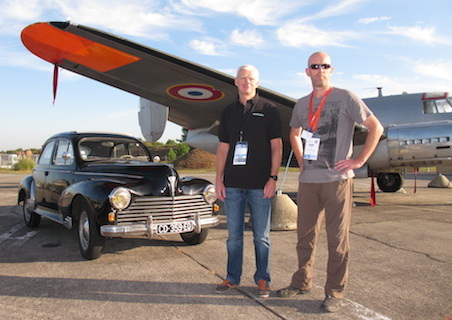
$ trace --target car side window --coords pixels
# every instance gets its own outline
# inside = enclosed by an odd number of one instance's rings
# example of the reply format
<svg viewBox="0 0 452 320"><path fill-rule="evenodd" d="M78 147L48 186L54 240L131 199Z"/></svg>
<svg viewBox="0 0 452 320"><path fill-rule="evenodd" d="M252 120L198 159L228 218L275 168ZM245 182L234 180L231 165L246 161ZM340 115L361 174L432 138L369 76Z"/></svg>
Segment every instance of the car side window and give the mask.
<svg viewBox="0 0 452 320"><path fill-rule="evenodd" d="M49 165L51 161L53 148L55 144L55 140L51 140L50 142L46 144L39 158L38 163L40 165Z"/></svg>
<svg viewBox="0 0 452 320"><path fill-rule="evenodd" d="M54 162L54 165L61 166L68 166L73 164L74 162L74 154L72 144L69 140L64 139L60 140L59 140L57 148L56 155Z"/></svg>

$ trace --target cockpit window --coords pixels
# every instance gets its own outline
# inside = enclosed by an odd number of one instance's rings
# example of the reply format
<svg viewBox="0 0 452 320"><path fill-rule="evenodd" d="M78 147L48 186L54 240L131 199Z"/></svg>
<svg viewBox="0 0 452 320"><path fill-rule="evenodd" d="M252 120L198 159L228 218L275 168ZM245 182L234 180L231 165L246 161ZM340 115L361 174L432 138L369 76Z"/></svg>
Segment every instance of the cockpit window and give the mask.
<svg viewBox="0 0 452 320"><path fill-rule="evenodd" d="M428 97L425 93L423 98L424 110L424 114L450 113L452 113L452 97L447 97L447 93L442 97L434 98Z"/></svg>
<svg viewBox="0 0 452 320"><path fill-rule="evenodd" d="M145 161L150 161L150 160L146 151L142 145L133 140L118 138L113 140L111 137L107 139L99 138L88 138L82 139L79 143L79 151L81 159L87 161L111 161L122 160Z"/></svg>

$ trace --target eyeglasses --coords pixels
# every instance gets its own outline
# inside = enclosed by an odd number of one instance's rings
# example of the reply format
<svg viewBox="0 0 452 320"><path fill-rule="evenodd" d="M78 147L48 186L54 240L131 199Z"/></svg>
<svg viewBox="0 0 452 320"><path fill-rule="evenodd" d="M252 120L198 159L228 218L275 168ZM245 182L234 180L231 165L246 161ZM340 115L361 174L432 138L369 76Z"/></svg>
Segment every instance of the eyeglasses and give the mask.
<svg viewBox="0 0 452 320"><path fill-rule="evenodd" d="M311 64L309 67L314 70L321 69L327 69L331 68L331 65L329 64Z"/></svg>

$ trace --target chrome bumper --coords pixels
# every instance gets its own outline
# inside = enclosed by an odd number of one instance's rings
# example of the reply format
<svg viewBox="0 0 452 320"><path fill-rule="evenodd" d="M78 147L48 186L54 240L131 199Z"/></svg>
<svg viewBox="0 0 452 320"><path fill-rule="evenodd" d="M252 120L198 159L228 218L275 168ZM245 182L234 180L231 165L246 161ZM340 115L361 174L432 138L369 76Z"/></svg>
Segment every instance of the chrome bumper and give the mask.
<svg viewBox="0 0 452 320"><path fill-rule="evenodd" d="M146 237L150 238L157 233L156 231L157 227L157 223L152 223L152 220L150 216L149 223L144 224L142 223L138 224L120 225L104 225L100 227L100 232L102 236L107 237ZM218 216L207 217L209 218L204 217L201 219L196 219L195 228L195 232L199 233L202 229L206 228L210 228L219 225L220 221Z"/></svg>

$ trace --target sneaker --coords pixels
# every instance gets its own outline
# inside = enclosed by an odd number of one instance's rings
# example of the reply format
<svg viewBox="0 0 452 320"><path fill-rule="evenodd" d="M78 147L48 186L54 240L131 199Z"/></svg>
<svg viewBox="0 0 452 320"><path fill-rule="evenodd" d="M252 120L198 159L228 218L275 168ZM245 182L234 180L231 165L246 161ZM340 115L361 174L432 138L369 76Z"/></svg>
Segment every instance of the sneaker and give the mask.
<svg viewBox="0 0 452 320"><path fill-rule="evenodd" d="M229 290L230 289L237 287L237 284L232 283L230 280L226 280L224 281L216 287L216 291L217 293L221 293Z"/></svg>
<svg viewBox="0 0 452 320"><path fill-rule="evenodd" d="M266 298L270 296L270 289L266 280L259 280L258 283L258 297L262 298Z"/></svg>
<svg viewBox="0 0 452 320"><path fill-rule="evenodd" d="M334 312L338 311L341 305L341 299L333 297L332 295L328 294L327 294L321 306L320 307L323 311L328 312Z"/></svg>
<svg viewBox="0 0 452 320"><path fill-rule="evenodd" d="M290 286L287 287L276 291L276 295L280 297L289 297L301 294L305 294L309 292L311 290L301 289L300 289Z"/></svg>

